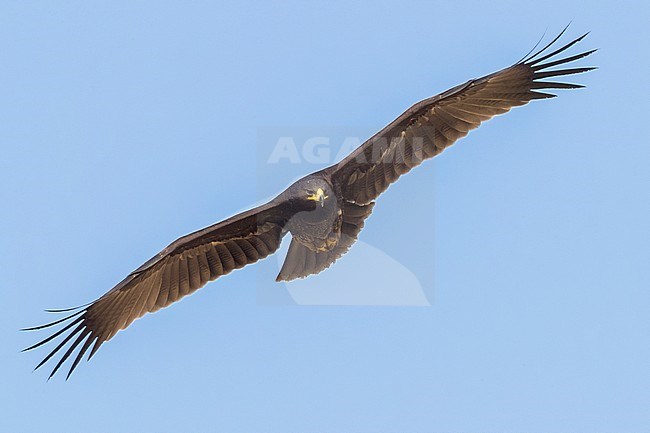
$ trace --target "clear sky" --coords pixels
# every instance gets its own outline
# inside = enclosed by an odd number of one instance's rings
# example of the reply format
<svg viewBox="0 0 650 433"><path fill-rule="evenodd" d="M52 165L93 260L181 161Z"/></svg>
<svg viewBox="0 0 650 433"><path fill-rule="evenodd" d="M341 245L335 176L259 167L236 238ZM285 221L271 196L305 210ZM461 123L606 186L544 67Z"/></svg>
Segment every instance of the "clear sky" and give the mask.
<svg viewBox="0 0 650 433"><path fill-rule="evenodd" d="M0 317L0 431L7 432L650 432L650 400L650 140L647 134L650 15L644 3L564 1L541 2L342 2L337 4L214 2L2 2L0 9L0 248L3 313ZM380 199L356 247L329 271L293 285L276 284L277 257L228 275L169 308L140 320L107 344L66 382L59 376L46 383L47 371L30 372L47 351L18 352L45 334L21 334L17 329L54 319L42 309L75 306L96 298L175 238L229 216L281 191L294 179L332 163L343 144L367 137L419 100L519 60L543 34L554 35L573 19L567 38L593 31L578 49L601 48L582 65L598 65L601 69L574 79L589 87L525 106L493 120L392 186ZM328 137L297 161L268 161L281 137L292 137L302 153L309 138Z"/></svg>

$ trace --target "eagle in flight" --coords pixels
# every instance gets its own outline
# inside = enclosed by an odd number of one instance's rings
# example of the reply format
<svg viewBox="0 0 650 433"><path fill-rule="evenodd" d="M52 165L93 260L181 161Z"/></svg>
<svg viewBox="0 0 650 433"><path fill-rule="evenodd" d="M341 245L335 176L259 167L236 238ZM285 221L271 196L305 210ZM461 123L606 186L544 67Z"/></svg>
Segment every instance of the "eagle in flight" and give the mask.
<svg viewBox="0 0 650 433"><path fill-rule="evenodd" d="M63 335L63 339L34 369L39 368L70 343L50 374L50 379L78 348L67 375L67 379L88 350L90 359L104 343L139 317L168 306L213 280L277 252L284 235L291 233L291 244L276 281L288 281L321 272L346 253L356 240L378 197L390 184L422 162L437 155L483 122L532 100L552 98L554 94L546 93L545 89L573 89L583 87L577 84L549 81L545 79L590 71L593 67L553 68L587 57L596 49L565 57L556 57L582 40L586 34L556 49L554 45L565 32L566 28L547 45L511 66L481 78L473 79L414 105L338 163L303 177L267 203L180 238L129 274L113 288L93 302L73 309L47 311L72 313L51 323L24 330L39 330L59 325L61 329L25 350L35 349Z"/></svg>

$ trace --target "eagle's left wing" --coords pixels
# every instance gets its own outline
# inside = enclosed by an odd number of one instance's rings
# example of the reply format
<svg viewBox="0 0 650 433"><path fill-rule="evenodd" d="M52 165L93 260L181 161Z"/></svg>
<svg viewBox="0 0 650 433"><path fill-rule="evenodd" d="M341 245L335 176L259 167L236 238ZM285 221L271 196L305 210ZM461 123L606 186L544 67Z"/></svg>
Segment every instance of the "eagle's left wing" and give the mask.
<svg viewBox="0 0 650 433"><path fill-rule="evenodd" d="M543 81L547 78L586 72L595 68L586 67L552 70L550 68L586 57L597 50L592 50L568 57L543 63L568 49L583 39L586 34L547 54L546 52L564 33L565 29L545 47L510 67L484 77L472 80L416 104L337 164L328 168L332 180L339 185L345 200L362 205L372 202L393 182L424 160L435 156L482 123L496 115L505 113L513 107L523 105L534 99L542 99L557 96L539 91L546 89L571 89L583 87L577 84Z"/></svg>

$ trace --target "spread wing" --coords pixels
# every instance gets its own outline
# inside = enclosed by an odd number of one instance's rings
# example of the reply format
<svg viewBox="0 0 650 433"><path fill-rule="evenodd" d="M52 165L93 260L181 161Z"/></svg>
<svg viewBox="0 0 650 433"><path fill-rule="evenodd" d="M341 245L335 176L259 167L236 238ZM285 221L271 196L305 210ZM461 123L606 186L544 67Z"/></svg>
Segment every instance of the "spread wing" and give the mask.
<svg viewBox="0 0 650 433"><path fill-rule="evenodd" d="M426 159L433 157L488 119L507 112L513 107L523 105L532 100L549 98L557 96L539 91L546 89L571 89L584 87L576 84L546 81L542 79L585 72L594 69L590 67L559 69L548 69L586 57L596 49L556 60L551 59L568 49L583 39L586 34L547 54L546 52L564 33L565 29L545 47L510 67L484 77L468 81L445 92L417 103L339 163L329 168L332 180L340 186L344 199L359 204L365 204L374 200L393 182Z"/></svg>
<svg viewBox="0 0 650 433"><path fill-rule="evenodd" d="M38 330L70 321L63 328L36 344L25 349L30 350L45 344L61 335L66 337L36 366L36 370L61 350L69 341L73 340L50 374L50 379L77 347L81 346L67 374L68 378L87 350L93 345L88 358L92 357L103 343L109 340L119 331L126 328L136 319L147 313L154 312L171 304L192 293L210 281L266 257L278 249L284 232L284 226L291 215L285 204L271 202L176 240L166 248L129 275L112 289L95 301L80 308L60 311L75 311L69 316L51 323L25 330Z"/></svg>

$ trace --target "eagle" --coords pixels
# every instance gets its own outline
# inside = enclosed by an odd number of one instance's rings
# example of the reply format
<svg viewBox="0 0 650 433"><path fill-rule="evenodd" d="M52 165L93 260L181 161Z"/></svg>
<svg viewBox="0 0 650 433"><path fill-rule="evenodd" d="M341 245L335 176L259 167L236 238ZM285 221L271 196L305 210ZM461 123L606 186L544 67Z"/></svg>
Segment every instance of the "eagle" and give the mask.
<svg viewBox="0 0 650 433"><path fill-rule="evenodd" d="M551 81L545 79L591 71L593 67L555 67L579 60L597 51L591 50L568 56L558 56L585 38L587 33L557 48L556 43L565 34L565 29L541 49L535 51L539 42L523 59L500 71L464 83L415 104L338 163L301 178L269 202L177 239L130 274L109 291L91 303L75 308L47 311L68 314L58 320L39 326L23 329L31 331L61 326L55 333L23 350L32 350L63 336L61 340L34 369L39 368L65 348L47 379L54 376L66 360L72 359L66 378L68 379L88 350L89 361L100 347L138 318L168 306L216 279L267 257L277 251L284 237L290 233L292 241L276 281L289 281L321 272L346 253L355 242L381 193L402 176L426 160L434 157L489 119L530 101L555 97L545 89L573 89L585 87L579 84Z"/></svg>

